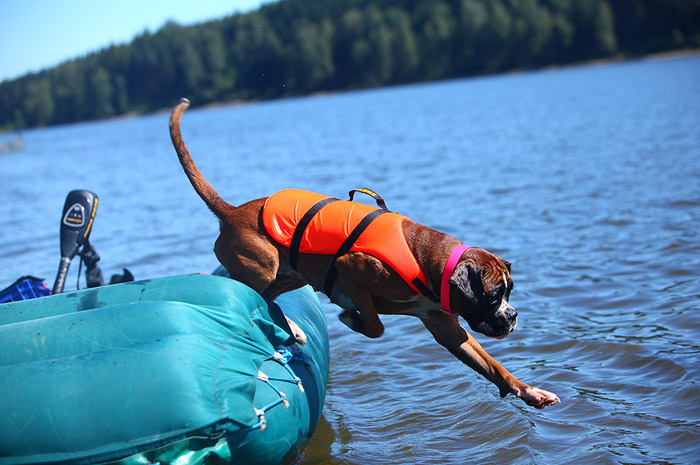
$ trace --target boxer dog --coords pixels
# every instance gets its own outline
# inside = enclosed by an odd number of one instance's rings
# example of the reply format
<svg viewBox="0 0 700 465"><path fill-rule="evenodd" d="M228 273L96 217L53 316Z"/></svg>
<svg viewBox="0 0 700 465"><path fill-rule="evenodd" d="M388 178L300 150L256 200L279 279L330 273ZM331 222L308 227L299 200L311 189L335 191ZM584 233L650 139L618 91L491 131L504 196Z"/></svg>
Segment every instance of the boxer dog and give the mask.
<svg viewBox="0 0 700 465"><path fill-rule="evenodd" d="M510 275L510 264L496 255L481 248L466 246L456 239L391 212L364 204L334 199L303 191L286 191L234 207L221 198L196 166L181 136L180 121L190 102L183 98L173 111L170 120L170 135L180 162L194 189L220 221L220 234L215 243L215 254L232 278L244 283L269 300L308 284L317 290L323 290L331 300L342 308L341 321L352 329L371 338L381 337L384 328L378 314L402 314L418 317L438 342L464 363L496 385L502 397L511 393L535 408L543 408L561 401L555 394L526 384L517 379L487 353L461 325L457 316L464 318L471 328L490 337L503 338L516 327L517 314L508 301L513 285ZM349 207L345 216L356 216L351 224L340 228L351 229L354 242L346 238L331 239L332 231L324 229L333 211ZM305 336L299 327L290 320L290 326L297 341L304 344ZM372 241L381 243L378 252L369 251ZM290 240L282 231L291 221ZM377 230L374 239L366 239L372 229ZM303 200L293 200L297 193ZM278 215L289 214L294 218L282 217ZM333 240L342 242L340 248Z"/></svg>

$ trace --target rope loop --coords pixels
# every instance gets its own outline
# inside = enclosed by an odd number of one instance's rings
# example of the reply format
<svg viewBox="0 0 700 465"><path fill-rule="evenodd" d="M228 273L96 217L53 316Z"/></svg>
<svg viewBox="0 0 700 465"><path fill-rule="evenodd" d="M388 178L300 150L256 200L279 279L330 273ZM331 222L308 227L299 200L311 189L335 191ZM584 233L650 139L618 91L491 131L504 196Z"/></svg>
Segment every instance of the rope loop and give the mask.
<svg viewBox="0 0 700 465"><path fill-rule="evenodd" d="M253 407L258 419L257 423L245 429L245 431L251 431L256 430L263 431L266 427L266 420L264 414L270 409L278 405L283 404L287 410L290 405L289 399L286 394L275 386L272 381L282 382L296 384L301 393L305 393L301 379L297 376L289 365L293 361L302 363L308 367L309 365L303 352L299 351L295 351L288 347L280 345L269 360L274 360L284 367L292 378L271 377L259 369L257 375L257 379L263 382L276 392L279 398L260 409Z"/></svg>
<svg viewBox="0 0 700 465"><path fill-rule="evenodd" d="M265 411L260 409L254 408L255 412L258 417L258 421L259 420L257 424L250 427L249 429L258 429L262 432L266 427L266 421L264 415Z"/></svg>

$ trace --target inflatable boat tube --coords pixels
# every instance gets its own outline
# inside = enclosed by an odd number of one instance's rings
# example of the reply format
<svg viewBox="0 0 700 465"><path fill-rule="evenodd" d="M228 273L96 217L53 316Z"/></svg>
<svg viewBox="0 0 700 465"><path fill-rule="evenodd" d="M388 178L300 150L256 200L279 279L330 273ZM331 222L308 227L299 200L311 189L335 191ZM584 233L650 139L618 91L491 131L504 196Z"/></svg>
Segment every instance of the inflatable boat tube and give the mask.
<svg viewBox="0 0 700 465"><path fill-rule="evenodd" d="M309 287L283 295L272 304L241 283L220 276L188 275L113 285L0 305L0 464L72 464L117 463L126 465L156 463L201 464L273 464L293 462L320 419L327 384L329 359L326 321L318 299ZM282 311L304 330L309 340L304 347L295 345Z"/></svg>

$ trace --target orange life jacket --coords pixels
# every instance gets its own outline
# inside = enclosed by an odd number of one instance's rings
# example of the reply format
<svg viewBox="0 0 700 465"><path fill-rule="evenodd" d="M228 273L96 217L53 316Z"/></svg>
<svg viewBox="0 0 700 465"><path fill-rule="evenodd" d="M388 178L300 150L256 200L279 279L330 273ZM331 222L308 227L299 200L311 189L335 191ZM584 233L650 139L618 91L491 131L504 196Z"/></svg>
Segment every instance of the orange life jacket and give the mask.
<svg viewBox="0 0 700 465"><path fill-rule="evenodd" d="M298 247L298 253L329 254L338 256L348 252L362 252L376 257L396 271L411 288L420 293L431 296L424 274L412 253L403 234L402 225L407 218L401 215L364 204L340 200L328 196L301 190L287 189L268 197L263 208L262 218L265 228L275 241L290 248L290 263L296 269L296 260L291 255L297 252L293 248ZM348 250L339 251L357 227L370 214L372 218L364 230L355 239ZM330 291L327 280L326 293ZM319 208L321 201L327 202Z"/></svg>

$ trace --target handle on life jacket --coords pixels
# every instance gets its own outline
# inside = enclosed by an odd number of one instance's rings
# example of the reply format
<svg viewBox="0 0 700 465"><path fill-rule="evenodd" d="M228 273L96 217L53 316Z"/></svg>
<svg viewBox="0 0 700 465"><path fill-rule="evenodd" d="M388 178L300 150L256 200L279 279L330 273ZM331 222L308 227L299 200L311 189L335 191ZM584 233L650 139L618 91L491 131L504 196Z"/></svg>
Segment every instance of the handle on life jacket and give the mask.
<svg viewBox="0 0 700 465"><path fill-rule="evenodd" d="M353 202L354 192L363 193L370 196L375 199L379 207L386 211L389 211L383 198L373 190L366 188L360 188L349 191L349 200Z"/></svg>

